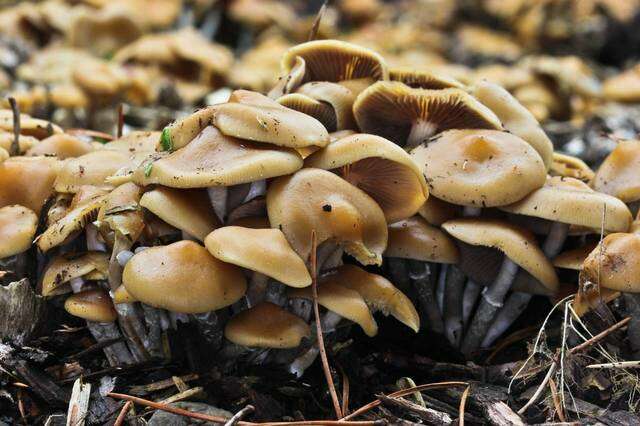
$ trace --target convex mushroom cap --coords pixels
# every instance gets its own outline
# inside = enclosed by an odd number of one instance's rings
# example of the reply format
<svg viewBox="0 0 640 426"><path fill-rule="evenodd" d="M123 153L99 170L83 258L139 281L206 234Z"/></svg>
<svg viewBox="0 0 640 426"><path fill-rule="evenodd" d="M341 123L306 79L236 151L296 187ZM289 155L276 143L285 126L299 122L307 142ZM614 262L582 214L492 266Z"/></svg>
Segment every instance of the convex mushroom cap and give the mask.
<svg viewBox="0 0 640 426"><path fill-rule="evenodd" d="M591 168L581 159L570 155L554 152L553 155L553 159L551 167L549 171L550 175L555 176L571 177L582 181L589 182L594 178L595 174Z"/></svg>
<svg viewBox="0 0 640 426"><path fill-rule="evenodd" d="M546 287L552 290L556 289L558 285L558 279L554 267L541 250L532 234L526 230L509 223L497 220L480 218L462 218L448 221L441 226L454 237L468 244L497 248L503 252L505 256L528 272Z"/></svg>
<svg viewBox="0 0 640 426"><path fill-rule="evenodd" d="M581 281L586 280L598 284L603 288L627 292L640 292L640 234L615 233L606 236L600 243L588 256L584 262L581 274Z"/></svg>
<svg viewBox="0 0 640 426"><path fill-rule="evenodd" d="M585 260L592 251L596 248L597 244L595 243L588 243L582 246L564 251L556 256L553 260L553 265L558 268L574 270L581 270Z"/></svg>
<svg viewBox="0 0 640 426"><path fill-rule="evenodd" d="M114 186L109 184L106 179L115 173L122 167L129 163L130 153L117 150L107 150L103 149L90 152L79 157L73 158L69 158L64 161L56 179L54 188L58 192L69 192L74 193L78 191L81 186L86 185L97 186L108 190Z"/></svg>
<svg viewBox="0 0 640 426"><path fill-rule="evenodd" d="M602 88L604 97L609 100L623 102L637 102L640 98L640 64L639 64L617 75L611 77L604 81Z"/></svg>
<svg viewBox="0 0 640 426"><path fill-rule="evenodd" d="M387 227L383 211L371 197L335 174L321 169L305 168L290 176L278 178L272 182L267 192L267 207L269 219L272 227L281 229L292 247L304 261L308 261L312 250L312 232L316 232L316 244L320 245L323 241L332 240L343 245L346 251L363 264L381 264L383 252L387 243Z"/></svg>
<svg viewBox="0 0 640 426"><path fill-rule="evenodd" d="M640 200L640 141L634 140L626 140L619 142L615 148L599 167L592 182L593 188L601 192L612 195L627 203Z"/></svg>
<svg viewBox="0 0 640 426"><path fill-rule="evenodd" d="M246 280L237 266L222 262L215 258L202 246L192 241L180 241L166 246L152 247L137 253L127 262L123 272L123 283L127 291L136 299L151 306L181 313L201 313L226 307L238 301L246 292Z"/></svg>
<svg viewBox="0 0 640 426"><path fill-rule="evenodd" d="M361 189L374 199L382 209L388 222L391 223L411 216L416 213L426 200L429 194L425 179L419 167L403 149L382 137L366 134L355 134L337 140L305 159L305 166L334 171L344 179Z"/></svg>
<svg viewBox="0 0 640 426"><path fill-rule="evenodd" d="M15 255L23 252L29 249L33 241L38 223L38 217L33 211L25 207L18 205L11 205L0 208L0 259Z"/></svg>
<svg viewBox="0 0 640 426"><path fill-rule="evenodd" d="M90 152L94 149L90 144L71 135L67 134L56 134L42 140L35 146L29 149L26 153L27 156L54 156L62 160L72 157L78 157Z"/></svg>
<svg viewBox="0 0 640 426"><path fill-rule="evenodd" d="M458 262L458 250L453 240L445 233L437 227L430 225L422 218L418 216L417 216L391 224L388 229L388 242L387 247L384 253L384 257L391 257L418 260L428 262L454 264Z"/></svg>
<svg viewBox="0 0 640 426"><path fill-rule="evenodd" d="M56 256L46 267L42 282L42 296L51 296L70 292L71 290L69 283L72 279L81 277L100 278L105 279L107 274L109 259L107 253L99 252L90 252L79 255L68 254Z"/></svg>
<svg viewBox="0 0 640 426"><path fill-rule="evenodd" d="M311 332L309 327L303 319L274 304L267 302L262 302L251 308L241 312L233 317L226 325L224 333L226 338L235 344L248 347L274 348L281 349L298 347L302 339L310 336Z"/></svg>
<svg viewBox="0 0 640 426"><path fill-rule="evenodd" d="M518 137L510 133L492 130L451 130L440 134L425 146L418 146L411 153L412 158L421 168L427 180L431 194L450 203L474 207L491 207L510 204L521 199L534 190L544 185L546 178L546 170L542 160L536 151L527 143Z"/></svg>
<svg viewBox="0 0 640 426"><path fill-rule="evenodd" d="M18 204L28 208L39 214L46 201L54 193L53 188L59 168L59 163L56 159L40 157L11 157L0 163L0 206Z"/></svg>
<svg viewBox="0 0 640 426"><path fill-rule="evenodd" d="M69 296L65 302L64 306L66 311L72 315L82 318L88 321L107 323L106 322L114 322L117 318L117 314L110 297L106 291L99 289L93 289L80 292Z"/></svg>
<svg viewBox="0 0 640 426"><path fill-rule="evenodd" d="M311 278L304 262L293 249L287 241L282 231L278 229L257 229L238 226L225 226L210 233L205 240L205 245L211 254L221 261L233 264L258 272L275 279L286 285L294 287L305 287L311 285Z"/></svg>

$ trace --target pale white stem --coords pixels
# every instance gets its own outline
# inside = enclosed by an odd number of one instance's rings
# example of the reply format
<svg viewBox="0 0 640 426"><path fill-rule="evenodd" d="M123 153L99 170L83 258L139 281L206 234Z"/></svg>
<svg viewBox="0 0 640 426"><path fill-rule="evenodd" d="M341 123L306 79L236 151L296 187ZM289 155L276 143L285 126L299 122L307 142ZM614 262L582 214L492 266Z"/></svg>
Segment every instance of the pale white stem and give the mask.
<svg viewBox="0 0 640 426"><path fill-rule="evenodd" d="M471 280L468 280L463 294L463 322L466 327L479 297L484 287Z"/></svg>
<svg viewBox="0 0 640 426"><path fill-rule="evenodd" d="M411 148L427 142L431 136L433 136L437 130L437 125L421 119L417 119L413 124L407 139L406 143L405 148Z"/></svg>
<svg viewBox="0 0 640 426"><path fill-rule="evenodd" d="M99 239L97 227L91 223L86 226L85 229L86 241L87 249L90 251L95 251L106 252L106 245L102 242Z"/></svg>
<svg viewBox="0 0 640 426"><path fill-rule="evenodd" d="M218 186L207 187L207 191L211 205L221 222L224 222L227 210L227 199L228 191L227 187Z"/></svg>
<svg viewBox="0 0 640 426"><path fill-rule="evenodd" d="M441 314L442 316L444 309L444 297L446 286L446 277L449 269L449 265L443 264L440 269L440 273L438 277L438 281L436 289L436 301Z"/></svg>
<svg viewBox="0 0 640 426"><path fill-rule="evenodd" d="M319 354L319 348L314 339L312 346L306 351L295 359L289 366L288 370L298 378L302 377L305 371L315 360ZM321 322L323 334L327 334L334 331L339 322L341 321L342 317L334 312L328 311L321 317Z"/></svg>
<svg viewBox="0 0 640 426"><path fill-rule="evenodd" d="M266 195L266 180L261 180L252 182L249 191L242 202L244 203L248 202L258 197Z"/></svg>
<svg viewBox="0 0 640 426"><path fill-rule="evenodd" d="M134 255L134 253L128 250L122 250L116 255L116 259L118 263L123 268Z"/></svg>

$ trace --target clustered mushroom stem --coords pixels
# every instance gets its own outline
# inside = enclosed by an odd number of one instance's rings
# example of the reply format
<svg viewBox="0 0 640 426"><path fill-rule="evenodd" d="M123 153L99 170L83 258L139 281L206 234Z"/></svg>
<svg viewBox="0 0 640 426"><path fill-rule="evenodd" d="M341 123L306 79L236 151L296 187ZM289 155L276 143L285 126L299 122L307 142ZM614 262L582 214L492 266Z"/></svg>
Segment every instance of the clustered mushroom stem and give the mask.
<svg viewBox="0 0 640 426"><path fill-rule="evenodd" d="M223 224L226 216L227 206L228 188L223 186L212 186L207 188L207 191L211 205L219 219Z"/></svg>
<svg viewBox="0 0 640 426"><path fill-rule="evenodd" d="M434 289L434 279L437 274L430 272L433 265L429 265L424 262L415 260L408 260L409 274L415 289L417 293L419 304L423 313L427 317L429 326L433 331L440 334L444 332L444 323L437 304Z"/></svg>
<svg viewBox="0 0 640 426"><path fill-rule="evenodd" d="M86 241L87 249L90 251L95 251L106 252L106 245L99 240L97 227L92 223L87 225L85 229Z"/></svg>
<svg viewBox="0 0 640 426"><path fill-rule="evenodd" d="M455 347L459 347L462 336L463 328L463 320L462 303L464 288L466 277L462 271L454 265L451 265L446 278L444 301L444 315L445 334L450 343Z"/></svg>
<svg viewBox="0 0 640 426"><path fill-rule="evenodd" d="M243 200L243 204L244 203L248 202L258 197L266 195L266 191L267 187L265 178L257 181L251 182L249 190L247 194Z"/></svg>
<svg viewBox="0 0 640 426"><path fill-rule="evenodd" d="M468 280L465 287L462 299L463 313L463 320L464 328L466 328L469 322L471 315L481 293L484 286L481 285L471 280Z"/></svg>
<svg viewBox="0 0 640 426"><path fill-rule="evenodd" d="M468 355L479 348L496 313L502 306L505 296L511 287L519 267L516 263L505 257L500 270L494 282L482 292L482 298L463 340L461 348L462 353Z"/></svg>
<svg viewBox="0 0 640 426"><path fill-rule="evenodd" d="M307 350L292 361L289 367L289 372L300 378L308 367L313 364L313 363L319 354L319 348L316 342L316 335L314 331L312 331L313 335L311 345ZM327 334L333 332L342 319L341 316L332 311L327 311L321 318L323 334ZM311 330L315 330L314 326Z"/></svg>
<svg viewBox="0 0 640 426"><path fill-rule="evenodd" d="M440 272L438 276L437 284L435 289L436 293L436 300L439 311L443 314L444 308L444 295L446 288L446 277L449 271L449 265L441 265Z"/></svg>
<svg viewBox="0 0 640 426"><path fill-rule="evenodd" d="M481 346L484 348L491 346L515 321L525 310L533 296L529 293L517 292L513 292L506 301L489 328ZM555 257L561 250L567 236L569 225L558 222L554 222L551 227L542 247L544 254L549 258Z"/></svg>
<svg viewBox="0 0 640 426"><path fill-rule="evenodd" d="M269 281L269 277L265 275L258 272L253 272L249 281L248 286L247 292L245 294L245 298L246 308L250 308L254 306L264 300L266 293Z"/></svg>
<svg viewBox="0 0 640 426"><path fill-rule="evenodd" d="M414 122L412 126L409 134L407 138L407 142L405 148L412 148L422 144L426 142L430 137L434 135L437 129L436 125L428 121L421 119L419 119Z"/></svg>

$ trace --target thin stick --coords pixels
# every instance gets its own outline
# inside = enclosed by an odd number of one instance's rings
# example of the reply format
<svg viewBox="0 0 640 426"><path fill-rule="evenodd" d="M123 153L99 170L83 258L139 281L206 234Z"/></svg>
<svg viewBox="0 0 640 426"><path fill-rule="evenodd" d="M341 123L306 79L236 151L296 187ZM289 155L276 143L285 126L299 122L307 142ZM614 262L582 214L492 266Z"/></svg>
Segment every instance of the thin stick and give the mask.
<svg viewBox="0 0 640 426"><path fill-rule="evenodd" d="M587 365L586 368L596 369L599 368L609 369L622 368L640 368L640 360L634 361L626 361L606 363L599 364L595 364Z"/></svg>
<svg viewBox="0 0 640 426"><path fill-rule="evenodd" d="M323 367L324 373L335 410L336 418L338 419L342 418L342 412L331 373L325 348L324 343L322 327L320 317L318 301L317 280L317 249L316 244L317 240L316 231L312 229L311 240L312 245L311 256L311 265L312 287L313 303L316 327L317 343Z"/></svg>
<svg viewBox="0 0 640 426"><path fill-rule="evenodd" d="M534 394L524 406L519 410L518 410L517 414L522 415L526 412L527 409L531 406L538 400L542 393L544 389L547 385L555 372L558 364L554 361L551 365L545 377L541 383L538 387Z"/></svg>
<svg viewBox="0 0 640 426"><path fill-rule="evenodd" d="M327 8L328 2L330 0L325 0L323 4L319 10L315 18L311 29L307 41L312 41L316 39L322 19L324 15Z"/></svg>
<svg viewBox="0 0 640 426"><path fill-rule="evenodd" d="M425 390L450 386L468 386L468 382L452 381L440 382L436 383L419 385L391 393L386 397L396 398ZM376 399L354 411L354 412L340 419L341 424L345 424L346 421L363 414L380 405L382 401L380 399Z"/></svg>
<svg viewBox="0 0 640 426"><path fill-rule="evenodd" d="M459 407L459 413L458 426L464 426L464 422L465 410L466 403L470 390L471 386L467 386L464 391L461 397L461 399Z"/></svg>
<svg viewBox="0 0 640 426"><path fill-rule="evenodd" d="M549 385L551 392L552 396L552 400L558 416L561 422L566 422L566 418L565 418L563 410L559 400L555 382L551 377L549 380Z"/></svg>
<svg viewBox="0 0 640 426"><path fill-rule="evenodd" d="M231 419L224 424L224 426L236 426L241 419L248 415L253 413L255 411L255 407L251 405L247 405L242 409L235 414Z"/></svg>
<svg viewBox="0 0 640 426"><path fill-rule="evenodd" d="M20 127L20 112L19 107L14 97L9 97L8 100L10 104L13 115L13 128L14 138L11 145L10 150L10 156L16 156L20 154L19 138L21 130Z"/></svg>
<svg viewBox="0 0 640 426"><path fill-rule="evenodd" d="M224 424L229 420L223 417L204 414L203 413L193 412L168 405L124 394L114 393L108 393L107 396L116 399L126 400L141 405L164 411L183 416L195 419ZM259 423L243 421L238 421L237 426L301 426L305 425L316 426L314 425L323 426L382 426L386 421L343 421L319 420L316 421L271 422Z"/></svg>
<svg viewBox="0 0 640 426"><path fill-rule="evenodd" d="M596 343L602 340L610 334L619 329L627 325L631 319L631 317L627 317L603 331L597 334L588 340L570 349L568 352L571 355L583 350Z"/></svg>
<svg viewBox="0 0 640 426"><path fill-rule="evenodd" d="M342 367L339 364L338 367L342 376L342 403L341 410L343 415L347 415L349 411L350 387L350 382L348 377L346 373Z"/></svg>
<svg viewBox="0 0 640 426"><path fill-rule="evenodd" d="M122 426L127 415L133 404L133 402L131 401L127 401L122 408L113 426Z"/></svg>
<svg viewBox="0 0 640 426"><path fill-rule="evenodd" d="M121 138L123 133L124 119L124 105L125 104L121 103L118 106L117 111L118 121L117 119L116 139L117 139Z"/></svg>

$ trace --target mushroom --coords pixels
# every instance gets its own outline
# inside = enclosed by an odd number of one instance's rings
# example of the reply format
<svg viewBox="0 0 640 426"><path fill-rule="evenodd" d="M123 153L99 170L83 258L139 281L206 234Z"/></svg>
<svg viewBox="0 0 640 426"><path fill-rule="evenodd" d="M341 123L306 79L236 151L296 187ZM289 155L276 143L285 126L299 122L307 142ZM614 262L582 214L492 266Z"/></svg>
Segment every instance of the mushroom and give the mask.
<svg viewBox="0 0 640 426"><path fill-rule="evenodd" d="M449 221L443 224L443 228L454 237L468 244L494 247L506 254L501 268L493 283L483 293L483 297L470 324L469 328L462 342L461 351L467 355L474 351L481 345L487 331L511 286L519 267L521 267L532 275L544 285L552 289L557 288L558 280L553 266L538 246L533 237L528 231L508 223L492 219L470 218L463 218Z"/></svg>
<svg viewBox="0 0 640 426"><path fill-rule="evenodd" d="M20 135L30 136L41 140L54 134L63 133L62 129L57 125L45 120L32 117L26 114L20 114ZM0 130L7 132L13 132L14 127L13 120L13 114L11 110L4 110L0 110Z"/></svg>
<svg viewBox="0 0 640 426"><path fill-rule="evenodd" d="M425 180L418 166L404 150L391 142L379 136L364 134L355 134L336 140L326 147L316 152L305 159L305 166L324 169L333 171L349 182L362 190L374 199L383 210L387 222L391 223L410 217L416 213L426 200L429 194Z"/></svg>
<svg viewBox="0 0 640 426"><path fill-rule="evenodd" d="M123 284L128 292L137 300L148 305L180 313L202 313L228 306L240 299L246 290L246 282L239 268L233 265L222 262L210 255L204 247L192 241L184 240L165 246L152 247L137 253L126 264L123 274Z"/></svg>
<svg viewBox="0 0 640 426"><path fill-rule="evenodd" d="M356 96L350 89L340 84L324 81L319 82L310 82L302 85L297 89L296 93L302 94L331 107L336 118L336 125L335 130L349 130L355 128L355 119L353 115L353 105Z"/></svg>
<svg viewBox="0 0 640 426"><path fill-rule="evenodd" d="M99 187L105 189L110 189L114 187L105 180L128 163L130 158L130 154L116 150L105 150L103 149L90 152L84 155L74 158L69 158L63 163L56 179L54 187L57 192L68 192L75 193L84 185L90 185Z"/></svg>
<svg viewBox="0 0 640 426"><path fill-rule="evenodd" d="M387 229L383 211L367 194L331 172L313 168L305 168L292 175L275 179L267 190L267 210L272 227L281 229L292 247L304 261L308 261L312 250L312 232L316 233L316 245L331 240L343 245L345 250L363 264L381 264L383 252L387 243Z"/></svg>
<svg viewBox="0 0 640 426"><path fill-rule="evenodd" d="M316 119L329 131L335 131L337 128L337 121L335 112L331 106L323 102L314 99L306 95L299 93L290 93L292 94L287 94L277 99L278 103L286 107L308 115ZM303 150L307 148L299 148Z"/></svg>
<svg viewBox="0 0 640 426"><path fill-rule="evenodd" d="M557 268L574 270L578 271L582 270L584 262L588 255L596 248L597 244L595 243L589 243L579 247L561 252L553 258L553 265Z"/></svg>
<svg viewBox="0 0 640 426"><path fill-rule="evenodd" d="M449 203L434 197L429 197L423 205L418 209L418 214L426 220L430 224L438 226L447 221L461 215L462 209L454 204Z"/></svg>
<svg viewBox="0 0 640 426"><path fill-rule="evenodd" d="M97 289L83 291L72 295L67 298L64 305L66 311L75 316L89 321L102 323L113 322L117 319L117 315L110 297L108 293L103 290Z"/></svg>
<svg viewBox="0 0 640 426"><path fill-rule="evenodd" d="M401 146L414 147L425 142L434 135L449 129L503 129L500 121L492 111L466 92L457 88L434 90L412 88L400 82L382 82L375 83L359 94L353 106L355 117L359 128L364 132L382 136Z"/></svg>
<svg viewBox="0 0 640 426"><path fill-rule="evenodd" d="M85 277L85 279L106 279L108 266L108 254L101 252L88 252L82 255L66 254L58 255L46 266L42 280L42 287L41 292L44 297L53 296L73 291L69 283L75 279Z"/></svg>
<svg viewBox="0 0 640 426"><path fill-rule="evenodd" d="M610 77L603 82L602 89L604 98L608 100L622 102L637 102L640 98L640 65L634 65L633 67L614 76Z"/></svg>
<svg viewBox="0 0 640 426"><path fill-rule="evenodd" d="M553 160L549 171L550 175L555 176L569 177L581 180L587 182L592 181L595 175L595 174L587 164L579 158L557 152L553 152Z"/></svg>
<svg viewBox="0 0 640 426"><path fill-rule="evenodd" d="M55 159L40 157L29 158L25 157L11 157L0 164L0 207L9 205L18 204L33 210L36 214L40 213L46 201L53 193L53 187L58 171L59 162Z"/></svg>
<svg viewBox="0 0 640 426"><path fill-rule="evenodd" d="M54 156L61 160L68 158L81 156L88 153L93 150L93 147L88 143L68 134L56 134L42 140L35 146L29 149L26 153L27 156Z"/></svg>
<svg viewBox="0 0 640 426"><path fill-rule="evenodd" d="M412 88L417 88L433 90L452 88L464 89L464 85L455 79L447 75L435 73L430 71L416 70L404 67L392 68L389 71L389 79L392 81L398 81Z"/></svg>
<svg viewBox="0 0 640 426"><path fill-rule="evenodd" d="M38 218L36 214L28 208L18 205L8 205L0 208L0 259L21 254L30 248L35 234L38 223Z"/></svg>
<svg viewBox="0 0 640 426"><path fill-rule="evenodd" d="M633 140L620 141L599 167L591 183L592 187L598 191L615 196L624 202L629 204L638 202L640 199L640 177L637 172L640 167L640 141Z"/></svg>
<svg viewBox="0 0 640 426"><path fill-rule="evenodd" d="M619 291L635 293L640 292L640 261L638 257L640 253L640 235L629 233L613 233L605 237L585 259L580 276L580 283L594 283L603 288Z"/></svg>

